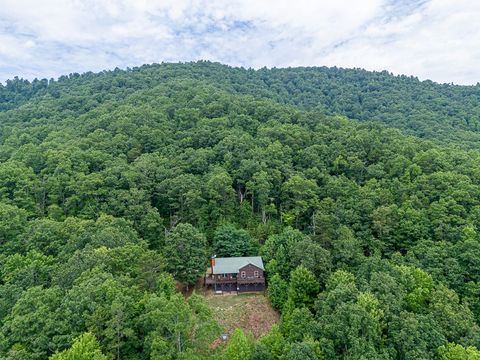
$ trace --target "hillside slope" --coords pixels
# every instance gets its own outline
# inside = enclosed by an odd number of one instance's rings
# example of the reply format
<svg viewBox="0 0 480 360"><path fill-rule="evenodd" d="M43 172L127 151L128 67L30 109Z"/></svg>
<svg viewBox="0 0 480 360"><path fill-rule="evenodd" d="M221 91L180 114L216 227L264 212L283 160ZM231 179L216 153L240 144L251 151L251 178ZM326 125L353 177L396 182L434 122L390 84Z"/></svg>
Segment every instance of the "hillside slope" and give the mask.
<svg viewBox="0 0 480 360"><path fill-rule="evenodd" d="M314 110L331 115L336 114L363 121L376 121L419 137L435 140L444 143L451 143L471 148L478 148L480 141L480 86L457 86L426 81L422 82L413 77L403 76L394 76L386 72L371 72L359 69L349 69L318 67L306 68L264 69L256 70L230 67L216 63L204 62L195 63L147 65L123 71L118 69L100 73L72 74L68 77L63 76L57 81L40 80L30 83L18 79L7 82L6 86L0 86L0 110L4 110L14 108L33 98L49 94L53 96L69 95L73 98L84 93L95 94L92 100L100 102L116 97L123 96L130 91L155 86L171 79L191 79L204 80L229 92L271 99L279 103L294 105L303 110Z"/></svg>
<svg viewBox="0 0 480 360"><path fill-rule="evenodd" d="M257 342L236 331L227 348L260 358L319 358L319 352L327 359L436 359L440 354L461 353L477 355L480 344L480 152L431 142L370 121L363 122L301 109L266 98L239 94L230 82L185 75L187 67L213 65L164 66L179 75L165 74L155 66L128 72L121 71L63 79L9 105L0 115L0 359L43 359L93 338L96 347L110 358L134 359L169 358L199 359L222 358L223 346L210 350L221 331L203 297L195 295L187 299L175 292L175 280L192 285L198 280L212 252L224 256L261 254L267 269L269 301L281 314L281 322Z"/></svg>

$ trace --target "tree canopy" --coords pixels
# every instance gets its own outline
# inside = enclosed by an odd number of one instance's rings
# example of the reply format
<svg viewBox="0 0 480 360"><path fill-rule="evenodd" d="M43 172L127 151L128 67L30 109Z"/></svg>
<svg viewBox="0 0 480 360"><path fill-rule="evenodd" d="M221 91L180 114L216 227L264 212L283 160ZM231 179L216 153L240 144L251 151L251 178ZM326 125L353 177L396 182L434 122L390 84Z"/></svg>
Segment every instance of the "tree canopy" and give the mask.
<svg viewBox="0 0 480 360"><path fill-rule="evenodd" d="M479 87L439 84L386 73L333 68L245 69L204 62L180 64L154 64L131 69L61 76L58 80L11 80L0 86L0 358L5 359L104 359L202 359L241 356L254 359L438 359L477 358L480 345L480 214ZM201 296L184 297L176 291L178 283L192 287L204 274L210 255L224 256L261 255L265 263L269 297L273 307L281 313L281 322L258 341L237 330L225 346L212 346L222 332Z"/></svg>

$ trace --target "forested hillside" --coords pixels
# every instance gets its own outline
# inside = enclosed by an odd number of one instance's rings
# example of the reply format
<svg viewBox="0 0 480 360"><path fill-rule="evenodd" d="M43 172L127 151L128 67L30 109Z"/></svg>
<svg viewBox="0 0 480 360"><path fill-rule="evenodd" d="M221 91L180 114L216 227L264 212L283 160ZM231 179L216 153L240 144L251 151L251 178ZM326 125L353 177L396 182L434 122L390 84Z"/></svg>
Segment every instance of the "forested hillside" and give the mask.
<svg viewBox="0 0 480 360"><path fill-rule="evenodd" d="M243 70L207 63L180 65L155 65L133 70L69 76L50 83L14 81L0 90L0 359L290 359L480 359L480 196L480 151L471 148L477 141L478 87L453 87L355 70L321 69ZM237 330L225 346L211 347L221 333L201 295L185 297L175 291L175 281L191 286L205 270L209 257L214 251L225 256L262 254L266 267L269 300L281 314L281 323L259 341ZM375 78L380 85L371 91L386 97L377 105L349 113L346 107ZM328 96L333 101L320 100L322 78L342 79L344 83ZM439 109L414 91L415 87L431 91ZM384 126L379 121L413 134L430 137L436 141L424 140ZM410 116L416 105L432 117ZM405 94L386 94L389 81L392 89L404 89ZM428 134L412 127L414 122L430 129ZM351 120L331 113L347 114L363 121Z"/></svg>
<svg viewBox="0 0 480 360"><path fill-rule="evenodd" d="M370 72L359 69L347 69L322 67L248 70L209 62L196 62L198 63L148 65L123 71L118 69L99 73L75 74L60 77L59 81L36 80L30 83L17 79L8 81L4 87L0 86L0 109L9 109L14 108L32 98L49 94L55 97L60 93L71 95L70 101L75 101L76 96L82 96L87 92L92 95L90 101L101 102L108 98L122 96L134 90L143 89L158 85L172 79L194 79L207 81L217 88L221 88L232 93L268 98L283 104L294 105L305 110L313 110L329 115L340 115L364 121L376 121L418 137L436 140L441 143L451 143L470 148L478 148L480 144L480 84L473 86L456 86L425 81L421 82L416 77L394 76L386 72Z"/></svg>

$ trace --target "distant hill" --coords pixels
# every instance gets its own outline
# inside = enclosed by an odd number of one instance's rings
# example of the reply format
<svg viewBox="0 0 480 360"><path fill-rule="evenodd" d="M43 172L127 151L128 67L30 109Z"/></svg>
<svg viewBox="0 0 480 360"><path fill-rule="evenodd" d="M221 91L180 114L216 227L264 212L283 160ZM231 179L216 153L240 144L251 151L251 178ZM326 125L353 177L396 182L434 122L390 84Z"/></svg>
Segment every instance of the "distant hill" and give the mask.
<svg viewBox="0 0 480 360"><path fill-rule="evenodd" d="M62 93L77 97L85 90L95 95L93 100L101 102L114 97L124 96L132 91L158 85L170 79L191 79L204 80L219 88L236 93L271 99L279 103L293 105L301 109L318 111L328 115L336 114L363 121L376 121L418 137L474 148L480 147L480 86L459 86L419 80L410 76L395 76L387 72L372 72L364 70L320 67L273 69L264 68L257 70L231 67L221 64L201 61L194 63L145 65L134 69L106 71L99 73L72 74L60 77L57 81L37 80L30 82L19 79L9 80L5 86L0 86L0 111L18 107L30 99L48 94L58 96Z"/></svg>

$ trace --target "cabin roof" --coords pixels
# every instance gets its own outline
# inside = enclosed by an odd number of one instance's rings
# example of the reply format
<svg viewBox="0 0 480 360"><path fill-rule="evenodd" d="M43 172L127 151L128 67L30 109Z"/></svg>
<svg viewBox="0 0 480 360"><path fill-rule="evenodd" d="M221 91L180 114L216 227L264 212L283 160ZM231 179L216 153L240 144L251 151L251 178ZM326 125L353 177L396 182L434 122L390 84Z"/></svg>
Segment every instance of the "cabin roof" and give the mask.
<svg viewBox="0 0 480 360"><path fill-rule="evenodd" d="M219 258L215 258L215 264L213 267L213 274L219 274L238 273L239 269L249 264L251 264L263 270L264 270L263 262L261 256L255 256L251 257L233 257Z"/></svg>

